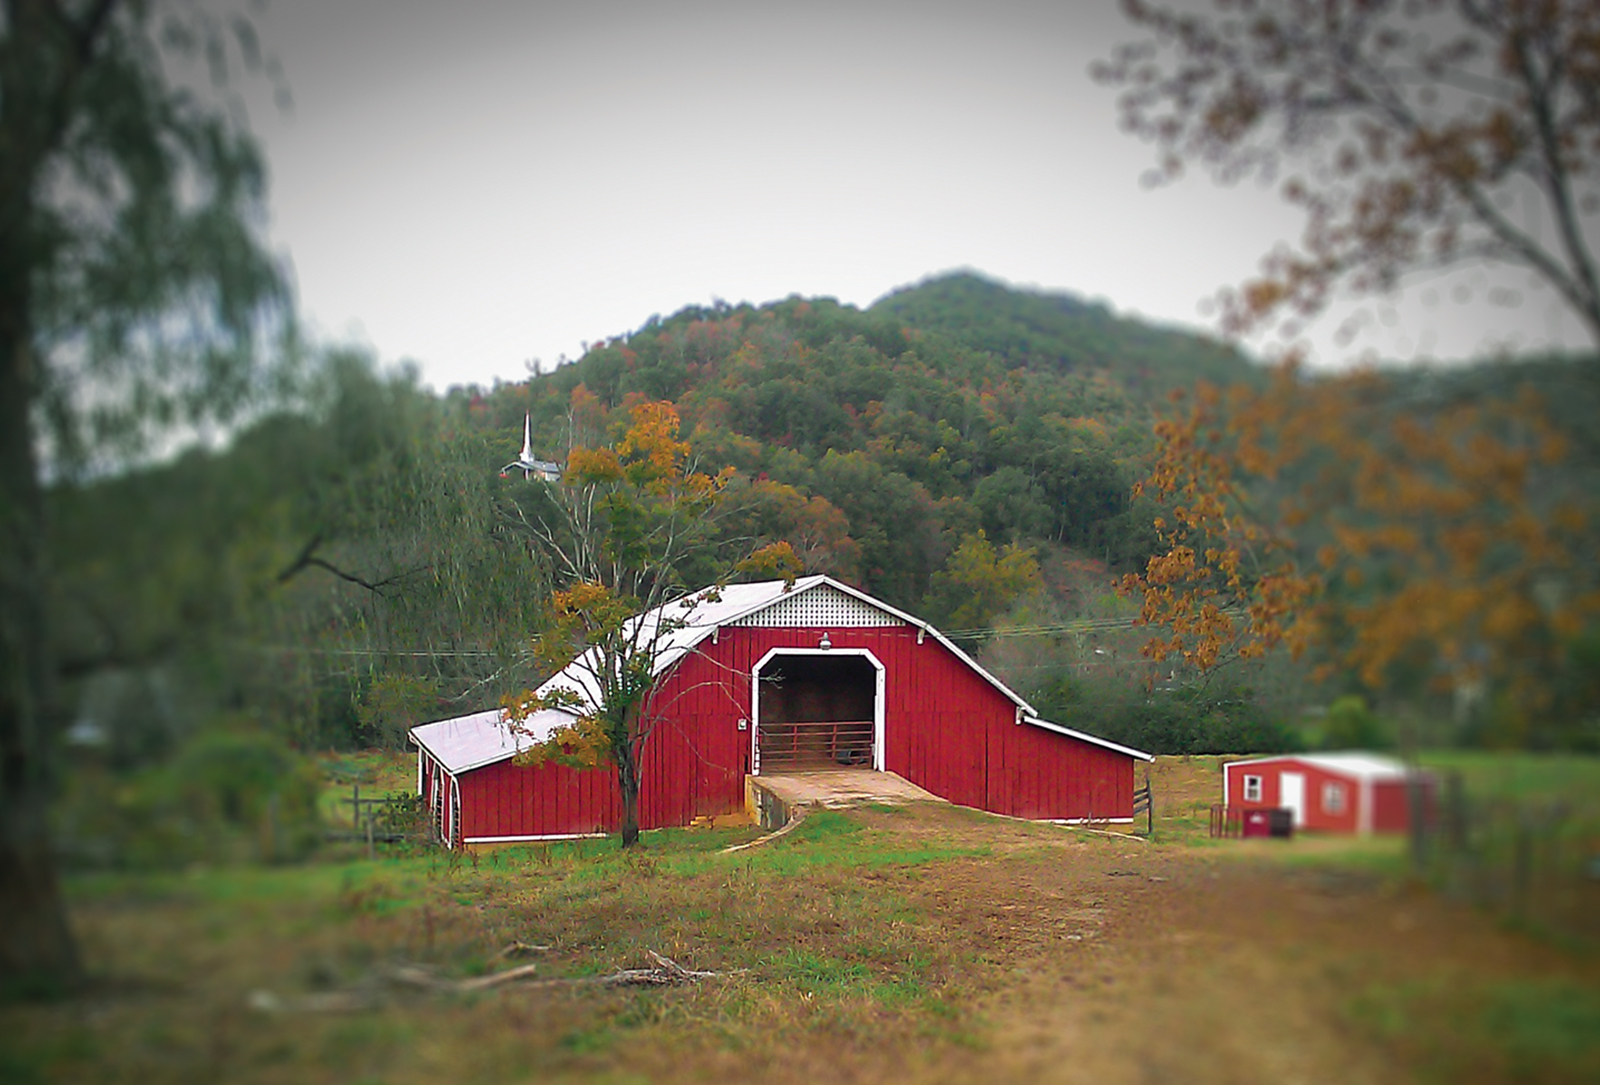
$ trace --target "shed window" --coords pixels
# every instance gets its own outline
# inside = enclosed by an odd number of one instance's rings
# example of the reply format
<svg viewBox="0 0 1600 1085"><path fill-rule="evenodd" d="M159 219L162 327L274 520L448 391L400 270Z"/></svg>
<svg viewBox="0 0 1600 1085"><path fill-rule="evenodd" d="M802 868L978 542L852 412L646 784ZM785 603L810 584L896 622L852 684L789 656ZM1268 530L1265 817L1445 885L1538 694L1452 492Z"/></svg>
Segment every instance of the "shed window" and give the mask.
<svg viewBox="0 0 1600 1085"><path fill-rule="evenodd" d="M1327 782L1323 784L1322 795L1322 806L1325 813L1337 815L1344 813L1346 802L1346 789L1344 784L1335 782Z"/></svg>
<svg viewBox="0 0 1600 1085"><path fill-rule="evenodd" d="M1260 802L1262 797L1262 777L1258 775L1245 775L1243 782L1243 799L1247 802Z"/></svg>

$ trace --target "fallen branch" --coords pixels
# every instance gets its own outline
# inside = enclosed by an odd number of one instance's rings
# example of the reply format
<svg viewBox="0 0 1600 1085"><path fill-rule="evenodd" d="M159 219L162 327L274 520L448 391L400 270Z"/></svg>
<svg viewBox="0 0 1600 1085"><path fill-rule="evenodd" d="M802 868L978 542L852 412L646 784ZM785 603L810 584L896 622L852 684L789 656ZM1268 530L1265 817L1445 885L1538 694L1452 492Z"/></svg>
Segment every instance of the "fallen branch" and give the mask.
<svg viewBox="0 0 1600 1085"><path fill-rule="evenodd" d="M534 975L538 965L529 964L517 968L458 981L453 986L456 991L467 992L487 989Z"/></svg>
<svg viewBox="0 0 1600 1085"><path fill-rule="evenodd" d="M494 973L458 980L442 979L418 966L399 966L384 977L390 985L443 994L472 993L518 982L527 987L582 986L673 986L736 974L690 969L663 955L646 950L653 963L653 967L627 969L596 976L534 978L538 965L530 964ZM246 1000L250 1008L263 1012L348 1012L374 1008L380 1000L370 988L314 994L295 999L282 999L266 990L253 991ZM526 946L527 950L546 949L550 947Z"/></svg>
<svg viewBox="0 0 1600 1085"><path fill-rule="evenodd" d="M544 944L530 944L519 941L513 941L501 950L496 958L502 958L525 955L526 954L547 952L553 949L553 946Z"/></svg>
<svg viewBox="0 0 1600 1085"><path fill-rule="evenodd" d="M721 978L731 973L686 969L673 960L648 949L647 954L655 963L655 967L620 970L603 976L560 978L554 978L537 981L538 985L575 984L595 984L603 986L662 986L683 984L709 978Z"/></svg>

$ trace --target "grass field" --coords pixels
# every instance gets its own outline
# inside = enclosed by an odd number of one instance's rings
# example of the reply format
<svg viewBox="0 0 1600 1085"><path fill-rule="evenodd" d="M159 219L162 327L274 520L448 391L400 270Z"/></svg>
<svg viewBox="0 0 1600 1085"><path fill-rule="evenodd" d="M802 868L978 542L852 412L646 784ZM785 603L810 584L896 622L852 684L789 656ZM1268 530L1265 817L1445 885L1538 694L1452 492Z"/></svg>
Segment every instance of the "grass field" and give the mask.
<svg viewBox="0 0 1600 1085"><path fill-rule="evenodd" d="M1159 815L1153 842L1010 821L936 803L815 814L781 841L729 854L756 829L651 832L632 854L603 839L462 854L382 852L375 862L332 847L309 864L73 877L67 889L97 985L80 999L0 1009L0 1081L204 1082L791 1081L1401 1082L1594 1081L1600 1073L1600 942L1557 942L1505 925L1491 913L1454 902L1403 876L1402 842L1259 841L1214 843L1204 838L1204 814L1215 793L1216 759L1169 759L1152 766ZM651 964L650 951L719 975L672 987L609 987L584 980ZM1543 764L1507 775L1507 787L1588 786L1590 767ZM443 985L531 964L532 980L474 992ZM406 766L352 762L373 786Z"/></svg>

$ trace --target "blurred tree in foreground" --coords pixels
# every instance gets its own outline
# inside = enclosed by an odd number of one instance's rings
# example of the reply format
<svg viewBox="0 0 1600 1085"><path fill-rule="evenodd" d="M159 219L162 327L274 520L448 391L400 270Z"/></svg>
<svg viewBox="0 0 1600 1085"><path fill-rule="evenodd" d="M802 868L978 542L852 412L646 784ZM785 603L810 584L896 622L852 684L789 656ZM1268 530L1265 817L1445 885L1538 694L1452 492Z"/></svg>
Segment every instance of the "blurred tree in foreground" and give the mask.
<svg viewBox="0 0 1600 1085"><path fill-rule="evenodd" d="M1574 646L1600 620L1600 580L1593 569L1594 499L1567 461L1568 444L1530 390L1510 401L1492 402L1473 397L1431 403L1403 395L1395 383L1366 372L1311 381L1286 367L1268 391L1201 389L1186 413L1158 425L1162 453L1144 487L1170 503L1170 513L1156 525L1169 549L1123 583L1143 599L1142 618L1167 630L1146 648L1156 659L1178 654L1203 671L1286 644L1296 655L1311 653L1324 677L1347 670L1369 691L1412 695L1430 690L1457 696L1492 686L1509 721L1526 741L1538 721L1595 707L1556 704L1553 692L1570 685Z"/></svg>
<svg viewBox="0 0 1600 1085"><path fill-rule="evenodd" d="M1491 696L1510 738L1567 742L1597 706L1584 702L1581 647L1592 634L1600 603L1593 567L1592 440L1537 395L1501 382L1491 398L1418 396L1415 383L1368 373L1307 380L1290 356L1270 389L1201 390L1181 414L1158 425L1159 457L1142 491L1171 504L1158 526L1165 549L1124 586L1142 597L1144 620L1167 627L1147 648L1157 659L1177 653L1203 670L1283 644L1314 657L1324 675L1347 670L1371 693L1453 692L1458 704ZM1411 274L1485 261L1524 266L1554 290L1600 345L1600 297L1592 241L1600 206L1600 7L1588 0L1292 0L1288 3L1218 0L1210 14L1178 13L1138 0L1125 0L1124 11L1155 40L1122 47L1097 76L1121 87L1125 126L1159 144L1167 178L1196 161L1225 179L1281 179L1281 193L1308 215L1300 247L1269 253L1259 278L1223 293L1225 329L1237 333L1279 321L1287 333L1325 308L1337 290L1374 293L1395 289Z"/></svg>
<svg viewBox="0 0 1600 1085"><path fill-rule="evenodd" d="M791 581L802 566L787 541L750 550L746 539L724 539L719 531L733 468L709 474L695 468L688 443L679 438L679 412L668 402L641 402L625 413L627 424L613 445L571 449L561 482L537 487L527 508L517 505L517 522L535 540L560 588L550 596L544 631L536 640L536 653L552 670L570 666L574 684L508 695L502 703L513 728L539 710L557 708L573 711L575 722L539 739L527 756L534 764L550 758L579 767L615 766L623 808L622 844L629 848L639 841L639 768L646 744L662 713L655 705L658 669L671 662L673 639L687 613L670 604L679 595L687 609L707 593L685 596L686 583L720 582L733 572L778 574ZM587 392L581 386L574 395L575 409L583 409Z"/></svg>
<svg viewBox="0 0 1600 1085"><path fill-rule="evenodd" d="M1125 88L1120 103L1124 125L1161 147L1160 172L1170 178L1195 161L1229 182L1251 175L1279 182L1282 195L1306 212L1307 225L1298 250L1279 249L1266 257L1261 277L1223 293L1224 327L1237 333L1286 316L1289 324L1323 311L1337 287L1367 293L1391 290L1409 274L1483 260L1524 266L1553 288L1600 344L1600 283L1593 251L1595 219L1600 212L1600 5L1582 0L1217 0L1213 14L1177 12L1140 0L1124 0L1124 12L1155 39L1121 47L1096 77Z"/></svg>
<svg viewBox="0 0 1600 1085"><path fill-rule="evenodd" d="M55 777L54 750L60 717L48 624L43 476L64 477L84 466L106 467L106 453L129 449L163 426L201 427L245 410L263 390L260 352L275 316L288 309L280 268L258 242L265 178L257 147L224 107L209 107L175 80L168 66L201 61L221 96L234 72L260 64L257 43L247 21L222 21L189 6L95 0L91 3L12 0L0 6L0 950L0 975L16 986L71 984L81 970L60 901L46 816Z"/></svg>

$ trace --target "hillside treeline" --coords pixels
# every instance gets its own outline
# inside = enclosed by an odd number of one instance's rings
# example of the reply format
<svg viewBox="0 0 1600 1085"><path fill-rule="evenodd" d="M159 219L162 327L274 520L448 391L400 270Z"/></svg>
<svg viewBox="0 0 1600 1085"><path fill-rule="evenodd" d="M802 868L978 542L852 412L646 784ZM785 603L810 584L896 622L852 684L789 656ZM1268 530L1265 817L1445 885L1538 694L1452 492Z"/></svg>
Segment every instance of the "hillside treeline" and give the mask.
<svg viewBox="0 0 1600 1085"><path fill-rule="evenodd" d="M70 714L59 729L110 772L137 774L187 756L186 780L263 763L260 742L301 749L401 743L411 724L488 707L543 677L529 650L550 580L522 519L539 484L499 469L515 456L529 415L536 455L561 461L570 447L613 440L639 402L671 400L702 469L732 468L731 510L719 529L748 543L790 541L809 571L833 574L947 629L1050 717L1136 745L1180 752L1291 745L1300 737L1283 723L1308 699L1354 692L1337 680L1320 695L1283 653L1209 678L1143 657L1136 602L1115 591L1117 575L1142 569L1160 545L1152 504L1129 496L1156 454L1152 422L1198 380L1262 385L1260 369L1212 341L1122 320L1097 306L956 274L902 291L863 311L825 298L689 309L590 347L579 360L521 382L430 393L406 369L385 373L358 353L329 352L288 402L261 412L222 446L113 476L60 480L50 489L53 623ZM1594 384L1580 366L1550 362L1409 375L1392 384L1398 400L1492 399L1527 379L1544 388L1557 423L1573 436L1575 472L1599 463L1587 425ZM146 788L75 784L95 794L83 824L158 824L187 793L152 775ZM248 821L253 790L239 783L226 807ZM691 561L678 573L687 587L706 574Z"/></svg>
<svg viewBox="0 0 1600 1085"><path fill-rule="evenodd" d="M905 290L864 311L826 299L685 311L589 349L578 361L520 383L428 393L407 370L384 374L357 353L330 353L291 403L259 416L220 449L194 448L171 462L110 477L60 482L51 490L57 623L83 736L103 728L120 758L146 757L212 711L264 720L300 746L398 739L408 721L481 707L532 678L524 652L547 582L516 514L532 483L498 471L518 450L524 413L533 416L536 453L559 460L571 444L603 442L641 400L672 400L703 466L735 468L738 510L726 530L755 538L792 541L810 570L831 573L951 628L982 629L1026 595L1040 612L1110 605L1108 573L1142 564L1153 542L1149 511L1130 504L1129 491L1151 449L1150 421L1168 389L1203 373L1251 376L1249 362L1207 341L1114 318L1103 309L957 275Z"/></svg>
<svg viewBox="0 0 1600 1085"><path fill-rule="evenodd" d="M525 411L533 416L537 449L556 458L569 444L592 440L608 418L641 400L674 401L697 453L706 464L734 466L750 484L767 531L796 535L813 570L836 574L901 607L941 609L929 595L933 579L964 541L982 536L994 547L1063 547L1117 570L1142 564L1154 546L1150 511L1132 507L1128 495L1152 446L1150 422L1166 391L1205 375L1248 380L1254 371L1242 357L1201 339L1112 318L1104 309L1061 298L1014 291L963 273L894 294L864 312L828 299L791 299L771 305L689 309L592 348L577 362L529 382L471 396L469 409L483 426L514 435Z"/></svg>

